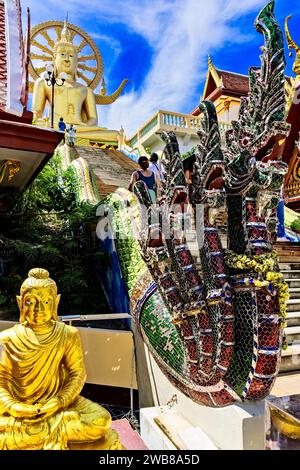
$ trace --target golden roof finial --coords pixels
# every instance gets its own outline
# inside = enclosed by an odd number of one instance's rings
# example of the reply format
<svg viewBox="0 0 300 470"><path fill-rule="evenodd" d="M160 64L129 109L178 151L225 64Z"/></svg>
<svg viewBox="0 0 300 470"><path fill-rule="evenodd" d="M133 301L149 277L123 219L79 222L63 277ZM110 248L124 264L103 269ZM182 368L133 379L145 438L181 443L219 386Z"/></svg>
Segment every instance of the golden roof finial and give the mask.
<svg viewBox="0 0 300 470"><path fill-rule="evenodd" d="M64 22L64 26L62 30L61 37L61 41L63 42L72 43L72 42L69 29L68 26L68 15L67 13L67 17L65 21Z"/></svg>
<svg viewBox="0 0 300 470"><path fill-rule="evenodd" d="M77 48L76 45L73 44L72 35L69 28L68 23L68 14L66 18L64 21L64 25L60 36L54 46L53 52L55 57L57 48L60 45L69 45L73 47L76 52Z"/></svg>
<svg viewBox="0 0 300 470"><path fill-rule="evenodd" d="M288 47L290 51L293 49L295 50L296 54L300 51L299 47L293 40L290 33L288 26L288 22L292 17L292 15L289 15L285 20L285 30ZM290 57L292 57L292 52L290 52Z"/></svg>
<svg viewBox="0 0 300 470"><path fill-rule="evenodd" d="M106 83L104 78L103 77L101 84L101 96L105 96L106 94Z"/></svg>
<svg viewBox="0 0 300 470"><path fill-rule="evenodd" d="M213 66L213 64L212 59L210 54L208 54L208 66Z"/></svg>

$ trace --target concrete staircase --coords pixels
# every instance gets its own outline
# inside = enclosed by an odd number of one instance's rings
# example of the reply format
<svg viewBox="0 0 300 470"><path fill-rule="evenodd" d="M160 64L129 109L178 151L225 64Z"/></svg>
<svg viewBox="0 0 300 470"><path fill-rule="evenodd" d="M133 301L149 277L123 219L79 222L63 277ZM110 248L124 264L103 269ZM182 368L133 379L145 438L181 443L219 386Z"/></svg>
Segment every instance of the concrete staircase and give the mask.
<svg viewBox="0 0 300 470"><path fill-rule="evenodd" d="M300 369L300 248L299 244L288 242L279 242L274 245L278 255L280 270L289 286L290 299L287 303L287 326L285 330L286 338L288 346L287 350L282 352L282 358L280 370L281 373L299 371Z"/></svg>
<svg viewBox="0 0 300 470"><path fill-rule="evenodd" d="M128 189L132 173L137 170L138 165L122 153L114 149L103 149L96 147L92 147L76 146L75 150L76 154L76 158L82 158L87 161L94 173L97 186L100 196L105 196L116 191L120 187Z"/></svg>
<svg viewBox="0 0 300 470"><path fill-rule="evenodd" d="M282 352L282 359L280 372L300 371L300 260L297 256L299 263L295 263L288 265L280 263L281 271L285 279L289 286L290 299L287 303L287 326L285 330L286 338L288 346L287 350Z"/></svg>

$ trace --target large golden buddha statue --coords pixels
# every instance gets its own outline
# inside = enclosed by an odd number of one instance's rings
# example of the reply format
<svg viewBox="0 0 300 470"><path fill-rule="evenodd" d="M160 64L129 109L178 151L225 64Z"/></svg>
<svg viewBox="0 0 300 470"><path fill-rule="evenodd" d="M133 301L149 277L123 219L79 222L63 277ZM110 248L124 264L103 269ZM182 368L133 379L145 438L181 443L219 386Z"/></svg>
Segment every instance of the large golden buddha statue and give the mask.
<svg viewBox="0 0 300 470"><path fill-rule="evenodd" d="M103 407L80 396L86 377L79 334L76 328L57 322L57 307L60 299L55 282L50 277L46 270L36 268L30 271L28 279L22 284L20 295L17 299L20 310L20 324L0 333L0 385L0 450L25 449L73 449L88 448L117 450L121 448L117 432L110 430L111 416Z"/></svg>
<svg viewBox="0 0 300 470"><path fill-rule="evenodd" d="M109 97L105 95L106 91L104 85L100 95L95 94L90 84L91 80L94 84L95 80L90 79L81 72L93 73L97 76L96 85L102 74L103 65L101 55L93 41L79 28L72 26L76 31L70 29L66 20L56 42L50 38L49 34L43 25L38 25L34 31L32 39L32 45L46 51L46 55L38 55L31 52L31 63L36 57L43 61L48 60L53 61L54 76L58 78L63 74L65 82L54 86L54 122L56 127L61 117L66 124L72 124L76 126L77 134L84 138L103 137L107 134L108 140L117 139L117 132L98 127L97 104L111 104L118 98L128 80L124 80L117 91ZM52 87L47 85L46 80L42 77L38 77L35 82L33 92L33 102L32 109L36 120L42 118L47 104L52 105ZM77 30L85 37L82 42L83 47L88 45L87 40L91 42L94 54L78 56L82 46L77 46L72 42ZM34 35L38 33L49 40L47 47L37 40ZM94 57L98 60L95 67L87 65L89 59ZM36 70L40 71L45 70L45 66L35 70L31 65L32 75L36 74ZM85 81L86 85L78 81L78 77ZM52 58L48 56L52 46ZM56 24L56 32L60 31Z"/></svg>

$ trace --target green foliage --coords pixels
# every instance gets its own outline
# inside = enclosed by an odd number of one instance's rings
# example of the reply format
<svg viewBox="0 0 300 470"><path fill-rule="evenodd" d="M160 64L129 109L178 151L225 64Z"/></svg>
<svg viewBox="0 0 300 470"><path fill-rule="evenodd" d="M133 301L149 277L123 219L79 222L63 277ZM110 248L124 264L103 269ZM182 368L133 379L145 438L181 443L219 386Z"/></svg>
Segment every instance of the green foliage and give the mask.
<svg viewBox="0 0 300 470"><path fill-rule="evenodd" d="M298 218L292 222L291 225L291 230L292 230L297 233L300 233L300 218Z"/></svg>
<svg viewBox="0 0 300 470"><path fill-rule="evenodd" d="M182 160L184 160L192 156L193 156L196 151L196 147L195 146L187 152L183 154L182 155Z"/></svg>
<svg viewBox="0 0 300 470"><path fill-rule="evenodd" d="M55 156L45 167L28 190L23 194L18 203L11 212L2 218L0 237L0 258L4 259L6 268L4 276L0 277L0 307L14 308L17 314L15 297L19 290L21 283L31 268L41 267L49 270L50 274L57 282L59 291L62 295L60 309L63 314L73 313L88 314L94 314L107 307L99 282L95 277L94 262L99 256L94 236L96 223L95 207L87 204L78 204L76 200L76 179L73 170L64 171L61 167L59 156Z"/></svg>

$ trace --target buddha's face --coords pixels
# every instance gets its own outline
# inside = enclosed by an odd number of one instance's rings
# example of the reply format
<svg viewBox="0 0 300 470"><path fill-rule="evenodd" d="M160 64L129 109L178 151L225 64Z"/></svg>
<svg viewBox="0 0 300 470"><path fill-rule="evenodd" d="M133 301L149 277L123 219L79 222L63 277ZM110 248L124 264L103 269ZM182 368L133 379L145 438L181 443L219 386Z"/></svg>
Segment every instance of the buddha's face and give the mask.
<svg viewBox="0 0 300 470"><path fill-rule="evenodd" d="M77 53L74 47L70 45L64 44L60 44L57 48L55 56L55 64L58 75L63 72L74 77L75 77L77 69Z"/></svg>
<svg viewBox="0 0 300 470"><path fill-rule="evenodd" d="M47 323L52 319L53 319L56 312L60 296L56 295L55 291L50 287L45 287L41 288L32 288L27 291L21 296L17 298L20 310L24 320L26 320L30 327L41 326Z"/></svg>

